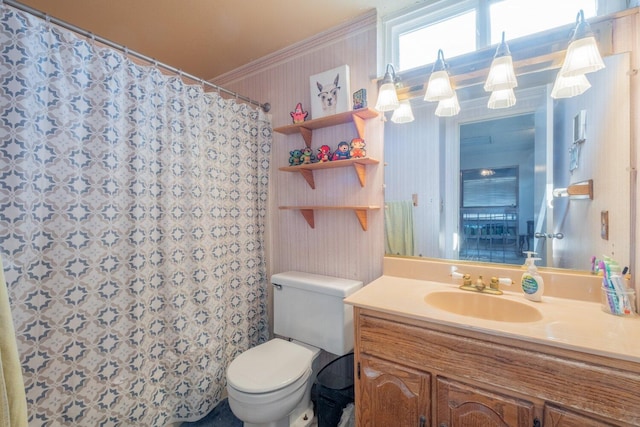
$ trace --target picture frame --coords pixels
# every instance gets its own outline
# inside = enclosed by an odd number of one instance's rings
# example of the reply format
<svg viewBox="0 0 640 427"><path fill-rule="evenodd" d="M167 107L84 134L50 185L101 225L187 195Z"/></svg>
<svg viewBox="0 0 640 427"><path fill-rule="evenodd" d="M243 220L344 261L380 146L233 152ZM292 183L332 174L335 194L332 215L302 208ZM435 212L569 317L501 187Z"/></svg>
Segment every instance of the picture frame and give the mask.
<svg viewBox="0 0 640 427"><path fill-rule="evenodd" d="M351 109L350 75L349 73L349 65L344 65L310 76L311 118L315 119L352 110Z"/></svg>

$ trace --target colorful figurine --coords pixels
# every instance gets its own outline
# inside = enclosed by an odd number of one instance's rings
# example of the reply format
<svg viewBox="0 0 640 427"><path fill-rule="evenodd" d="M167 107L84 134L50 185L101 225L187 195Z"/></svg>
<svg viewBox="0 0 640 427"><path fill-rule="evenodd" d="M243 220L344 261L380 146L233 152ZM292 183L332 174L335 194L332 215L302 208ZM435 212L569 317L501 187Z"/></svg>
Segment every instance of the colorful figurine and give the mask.
<svg viewBox="0 0 640 427"><path fill-rule="evenodd" d="M300 123L304 122L308 115L308 112L303 110L302 105L301 103L298 103L295 108L295 111L291 112L290 113L291 116L294 124Z"/></svg>
<svg viewBox="0 0 640 427"><path fill-rule="evenodd" d="M366 144L365 143L363 139L359 138L355 138L351 140L350 147L351 149L350 154L351 158L362 158L366 157L366 151L364 148Z"/></svg>
<svg viewBox="0 0 640 427"><path fill-rule="evenodd" d="M343 141L338 144L337 150L333 153L332 161L342 160L349 159L350 157L350 152L349 148L350 148L348 143L344 141Z"/></svg>
<svg viewBox="0 0 640 427"><path fill-rule="evenodd" d="M303 164L308 164L312 163L315 159L315 157L312 153L312 150L308 147L304 147L306 148L302 149L301 162Z"/></svg>
<svg viewBox="0 0 640 427"><path fill-rule="evenodd" d="M320 162L327 162L331 160L331 156L332 154L330 151L330 147L327 145L322 145L318 150L317 161Z"/></svg>
<svg viewBox="0 0 640 427"><path fill-rule="evenodd" d="M302 151L300 150L294 150L290 152L289 165L294 166L300 165L302 161L301 156L302 158Z"/></svg>

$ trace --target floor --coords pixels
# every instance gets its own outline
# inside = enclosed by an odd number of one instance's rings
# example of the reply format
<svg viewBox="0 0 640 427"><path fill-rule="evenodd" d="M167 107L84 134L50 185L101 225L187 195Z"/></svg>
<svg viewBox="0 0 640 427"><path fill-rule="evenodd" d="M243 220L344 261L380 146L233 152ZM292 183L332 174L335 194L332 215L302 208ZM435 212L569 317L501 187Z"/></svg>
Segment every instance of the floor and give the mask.
<svg viewBox="0 0 640 427"><path fill-rule="evenodd" d="M228 403L227 399L224 399L206 416L199 421L182 423L180 427L242 427L243 423L233 415ZM350 405L348 413L343 415L343 416L339 423L338 427L350 427L355 425L353 410L352 405ZM317 421L314 416L314 420L310 427L317 427L318 425Z"/></svg>
<svg viewBox="0 0 640 427"><path fill-rule="evenodd" d="M242 427L243 423L233 415L228 403L227 399L224 399L206 416L202 419L198 421L182 423L180 427Z"/></svg>

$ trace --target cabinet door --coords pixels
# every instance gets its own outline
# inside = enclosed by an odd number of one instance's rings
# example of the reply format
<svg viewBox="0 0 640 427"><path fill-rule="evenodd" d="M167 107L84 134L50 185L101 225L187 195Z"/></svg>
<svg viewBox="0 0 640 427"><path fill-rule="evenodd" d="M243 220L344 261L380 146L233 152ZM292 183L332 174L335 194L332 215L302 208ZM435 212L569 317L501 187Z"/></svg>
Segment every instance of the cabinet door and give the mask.
<svg viewBox="0 0 640 427"><path fill-rule="evenodd" d="M430 413L430 374L371 357L361 356L360 363L360 376L357 382L358 390L356 407L358 427L396 427L400 426L413 427L425 427L429 425Z"/></svg>
<svg viewBox="0 0 640 427"><path fill-rule="evenodd" d="M544 427L612 427L618 425L596 420L587 415L567 410L563 408L552 405L545 405L544 418Z"/></svg>
<svg viewBox="0 0 640 427"><path fill-rule="evenodd" d="M526 401L513 398L446 379L446 378L437 377L437 404L436 415L437 421L435 426L442 427L532 427L534 423L534 405Z"/></svg>

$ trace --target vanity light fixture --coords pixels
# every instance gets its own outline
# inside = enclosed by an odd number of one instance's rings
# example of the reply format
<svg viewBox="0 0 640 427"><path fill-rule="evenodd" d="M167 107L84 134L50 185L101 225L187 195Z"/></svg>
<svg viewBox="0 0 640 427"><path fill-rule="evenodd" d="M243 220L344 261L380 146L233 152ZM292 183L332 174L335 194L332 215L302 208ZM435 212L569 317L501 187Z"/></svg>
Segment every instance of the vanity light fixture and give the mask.
<svg viewBox="0 0 640 427"><path fill-rule="evenodd" d="M496 90L492 92L488 102L488 108L495 109L508 108L516 104L516 99L515 94L513 89L504 89L502 90Z"/></svg>
<svg viewBox="0 0 640 427"><path fill-rule="evenodd" d="M414 117L410 103L411 102L407 99L400 101L399 106L393 113L392 118L391 116L391 121L398 124L411 122L414 121Z"/></svg>
<svg viewBox="0 0 640 427"><path fill-rule="evenodd" d="M580 10L576 18L576 25L565 58L563 65L558 73L552 90L551 97L555 99L560 98L567 98L580 95L592 86L584 74L597 71L605 67L597 46L594 35L589 25L584 19L584 11Z"/></svg>
<svg viewBox="0 0 640 427"><path fill-rule="evenodd" d="M562 77L570 77L597 71L605 67L604 63L598 49L594 34L589 25L585 20L583 10L579 10L576 19L576 26L569 44L565 58L561 71Z"/></svg>
<svg viewBox="0 0 640 427"><path fill-rule="evenodd" d="M582 74L570 77L563 77L559 72L557 76L550 96L555 99L564 98L568 98L580 95L581 94L591 87L591 85L586 76Z"/></svg>
<svg viewBox="0 0 640 427"><path fill-rule="evenodd" d="M381 112L391 111L395 110L400 106L396 91L396 84L399 80L394 69L393 65L389 63L386 67L385 75L381 86L379 90L375 109Z"/></svg>
<svg viewBox="0 0 640 427"><path fill-rule="evenodd" d="M457 95L455 92L451 98L445 99L439 101L435 113L435 115L439 117L449 117L457 115L460 111L460 106L458 100Z"/></svg>
<svg viewBox="0 0 640 427"><path fill-rule="evenodd" d="M485 91L491 91L492 93L488 102L488 108L493 109L507 108L516 104L516 98L513 88L517 86L517 81L510 52L508 46L505 41L505 32L502 32L502 40L497 49L493 59L487 79L484 86Z"/></svg>
<svg viewBox="0 0 640 427"><path fill-rule="evenodd" d="M484 86L484 90L488 92L517 88L517 81L513 65L512 57L508 46L505 40L505 32L502 32L502 40L497 49L492 62L487 79Z"/></svg>
<svg viewBox="0 0 640 427"><path fill-rule="evenodd" d="M432 72L429 79L425 95L424 100L432 102L435 101L440 101L452 98L455 94L450 82L449 74L446 70L446 65L444 58L443 51L439 48L437 61L433 64Z"/></svg>

